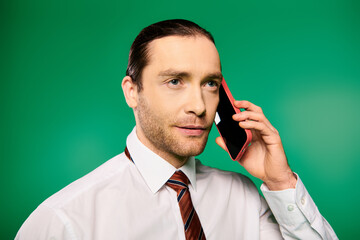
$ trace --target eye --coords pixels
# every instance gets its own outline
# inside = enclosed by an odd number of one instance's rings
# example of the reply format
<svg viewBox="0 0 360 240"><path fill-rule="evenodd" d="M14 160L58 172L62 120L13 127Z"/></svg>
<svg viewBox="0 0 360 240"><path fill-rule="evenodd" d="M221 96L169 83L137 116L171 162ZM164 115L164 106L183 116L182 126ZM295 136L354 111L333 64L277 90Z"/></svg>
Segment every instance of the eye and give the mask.
<svg viewBox="0 0 360 240"><path fill-rule="evenodd" d="M180 80L178 79L173 79L168 82L168 83L175 86L180 84Z"/></svg>
<svg viewBox="0 0 360 240"><path fill-rule="evenodd" d="M178 89L182 88L183 84L183 82L181 78L174 78L170 79L166 81L166 85L171 89Z"/></svg>
<svg viewBox="0 0 360 240"><path fill-rule="evenodd" d="M207 82L208 86L212 87L216 87L217 85L218 84L214 81L211 81Z"/></svg>
<svg viewBox="0 0 360 240"><path fill-rule="evenodd" d="M207 84L204 86L212 88L213 89L217 89L219 87L219 83L217 81L211 80L205 83Z"/></svg>

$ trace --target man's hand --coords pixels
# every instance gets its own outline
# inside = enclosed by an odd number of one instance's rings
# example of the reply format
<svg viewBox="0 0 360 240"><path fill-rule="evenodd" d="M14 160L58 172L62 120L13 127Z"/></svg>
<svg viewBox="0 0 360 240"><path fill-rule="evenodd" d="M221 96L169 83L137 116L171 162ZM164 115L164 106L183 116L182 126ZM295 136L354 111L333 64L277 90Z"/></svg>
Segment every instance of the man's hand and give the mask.
<svg viewBox="0 0 360 240"><path fill-rule="evenodd" d="M234 106L238 108L244 108L246 111L233 115L233 119L239 122L240 127L251 130L253 136L251 144L246 151L240 161L240 163L251 175L260 179L265 183L270 190L282 190L290 188L295 188L296 182L296 178L289 166L287 160L282 144L278 131L270 123L263 113L261 108L247 101L234 101ZM222 138L218 137L215 142L225 150L225 144Z"/></svg>

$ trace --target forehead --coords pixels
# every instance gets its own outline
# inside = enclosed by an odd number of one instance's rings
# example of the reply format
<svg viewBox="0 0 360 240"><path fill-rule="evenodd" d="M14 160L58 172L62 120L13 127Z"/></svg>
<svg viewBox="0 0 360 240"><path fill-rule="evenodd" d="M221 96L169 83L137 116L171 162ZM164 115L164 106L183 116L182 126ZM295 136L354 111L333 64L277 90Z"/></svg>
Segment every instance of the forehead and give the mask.
<svg viewBox="0 0 360 240"><path fill-rule="evenodd" d="M175 69L197 73L220 71L220 60L218 52L213 42L207 38L199 35L200 36L170 36L154 40L148 45L148 64L144 70L149 69L156 71L167 69Z"/></svg>

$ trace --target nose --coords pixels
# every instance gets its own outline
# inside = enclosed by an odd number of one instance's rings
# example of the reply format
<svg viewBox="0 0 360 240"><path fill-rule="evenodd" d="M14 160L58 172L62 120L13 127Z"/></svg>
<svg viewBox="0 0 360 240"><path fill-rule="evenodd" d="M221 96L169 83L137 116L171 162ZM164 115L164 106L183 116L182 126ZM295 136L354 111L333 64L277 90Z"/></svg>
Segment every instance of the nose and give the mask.
<svg viewBox="0 0 360 240"><path fill-rule="evenodd" d="M195 88L190 91L187 97L187 100L185 108L185 112L188 114L194 114L199 117L200 117L204 116L206 112L206 108L204 99L203 94L201 90L201 87L197 87L199 88Z"/></svg>

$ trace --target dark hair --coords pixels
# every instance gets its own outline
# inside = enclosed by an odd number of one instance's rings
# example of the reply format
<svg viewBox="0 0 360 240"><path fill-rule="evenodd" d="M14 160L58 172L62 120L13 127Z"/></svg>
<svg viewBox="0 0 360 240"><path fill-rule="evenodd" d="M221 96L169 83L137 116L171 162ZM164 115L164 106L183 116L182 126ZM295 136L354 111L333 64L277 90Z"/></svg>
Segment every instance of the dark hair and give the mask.
<svg viewBox="0 0 360 240"><path fill-rule="evenodd" d="M210 40L215 44L214 39L210 33L195 23L187 20L181 19L174 19L172 20L167 20L158 22L144 28L137 36L131 46L130 50L126 75L131 77L133 82L137 84L138 88L138 91L141 91L142 87L141 75L144 68L148 63L148 46L151 41L168 36L192 36L201 35L206 37Z"/></svg>

